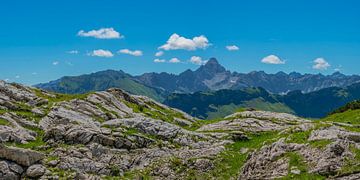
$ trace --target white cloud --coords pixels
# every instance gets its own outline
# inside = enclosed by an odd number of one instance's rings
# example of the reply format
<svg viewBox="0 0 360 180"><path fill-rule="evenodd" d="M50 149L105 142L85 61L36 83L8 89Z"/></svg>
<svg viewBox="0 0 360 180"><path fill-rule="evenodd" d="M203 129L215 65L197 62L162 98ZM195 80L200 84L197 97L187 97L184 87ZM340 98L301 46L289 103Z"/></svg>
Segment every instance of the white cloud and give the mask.
<svg viewBox="0 0 360 180"><path fill-rule="evenodd" d="M169 63L180 63L181 61L177 58L171 58L169 61Z"/></svg>
<svg viewBox="0 0 360 180"><path fill-rule="evenodd" d="M102 29L94 30L93 30L86 32L84 30L80 30L77 35L79 36L86 37L93 37L99 39L117 39L125 37L122 35L113 28L100 28Z"/></svg>
<svg viewBox="0 0 360 180"><path fill-rule="evenodd" d="M240 48L235 45L229 45L225 47L227 48L226 49L230 51L235 51L240 50L238 49Z"/></svg>
<svg viewBox="0 0 360 180"><path fill-rule="evenodd" d="M167 63L165 62L170 63L181 63L181 60L177 58L171 58L171 59L167 61L166 59L161 59L157 58L153 60L155 61L153 62L158 63Z"/></svg>
<svg viewBox="0 0 360 180"><path fill-rule="evenodd" d="M155 53L155 56L158 57L162 56L164 53L163 51L159 51Z"/></svg>
<svg viewBox="0 0 360 180"><path fill-rule="evenodd" d="M178 63L187 63L184 61L182 61L178 58L174 57L174 58L169 59L171 60L161 59L158 58L154 59L155 64L156 63L175 63L173 64ZM198 56L193 56L187 61L194 64L201 65L206 64L207 60L202 60L202 58Z"/></svg>
<svg viewBox="0 0 360 180"><path fill-rule="evenodd" d="M66 52L69 54L78 54L80 52L77 50L71 50Z"/></svg>
<svg viewBox="0 0 360 180"><path fill-rule="evenodd" d="M197 37L193 37L192 39L188 39L184 37L179 36L178 34L174 33L174 34L170 36L170 37L165 44L159 47L159 49L168 50L175 50L179 49L188 50L205 49L209 46L211 45L206 37L202 35Z"/></svg>
<svg viewBox="0 0 360 180"><path fill-rule="evenodd" d="M18 79L20 78L20 75L16 75L15 78Z"/></svg>
<svg viewBox="0 0 360 180"><path fill-rule="evenodd" d="M313 61L314 62L313 69L322 70L326 70L327 68L331 66L324 58L318 58Z"/></svg>
<svg viewBox="0 0 360 180"><path fill-rule="evenodd" d="M132 50L126 49L122 49L118 51L118 53L127 54L135 56L142 56L143 55L142 51L138 50L130 51Z"/></svg>
<svg viewBox="0 0 360 180"><path fill-rule="evenodd" d="M163 63L167 61L164 59L157 59L159 58L153 60L155 61L153 62L158 63Z"/></svg>
<svg viewBox="0 0 360 180"><path fill-rule="evenodd" d="M264 57L261 61L262 63L271 64L285 64L285 61L281 60L278 56L274 55L270 55L266 57Z"/></svg>
<svg viewBox="0 0 360 180"><path fill-rule="evenodd" d="M54 61L53 63L52 61L52 65L56 65L55 66L59 64L59 62L58 61Z"/></svg>
<svg viewBox="0 0 360 180"><path fill-rule="evenodd" d="M91 53L87 54L91 56L104 57L109 58L114 56L112 52L107 50L99 49L97 50L93 50Z"/></svg>
<svg viewBox="0 0 360 180"><path fill-rule="evenodd" d="M201 65L206 64L207 61L206 60L202 60L202 58L198 56L193 56L190 58L190 62L194 64Z"/></svg>

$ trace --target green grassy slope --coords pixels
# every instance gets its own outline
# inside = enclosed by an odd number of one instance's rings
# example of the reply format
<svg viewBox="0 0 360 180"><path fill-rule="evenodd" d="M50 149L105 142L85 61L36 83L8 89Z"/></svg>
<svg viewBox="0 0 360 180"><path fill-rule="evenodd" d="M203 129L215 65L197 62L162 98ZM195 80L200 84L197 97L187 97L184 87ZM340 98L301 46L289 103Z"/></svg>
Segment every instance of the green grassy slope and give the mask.
<svg viewBox="0 0 360 180"><path fill-rule="evenodd" d="M168 105L182 110L196 117L204 119L212 119L222 117L231 114L241 108L253 108L261 110L266 110L280 112L292 112L290 108L283 104L278 100L276 95L272 95L262 88L248 88L241 90L224 90L205 92L199 92L191 94L172 94L163 102Z"/></svg>
<svg viewBox="0 0 360 180"><path fill-rule="evenodd" d="M207 113L207 119L214 119L222 117L224 117L240 110L242 110L245 108L252 108L254 109L268 111L277 112L294 113L290 108L283 104L278 102L273 103L265 101L263 98L256 98L248 101L245 101L241 103L236 105L237 104L232 103L228 105L223 105L216 107L214 107L214 111L211 111Z"/></svg>
<svg viewBox="0 0 360 180"><path fill-rule="evenodd" d="M164 102L165 104L182 110L196 117L204 119L210 119L223 117L237 111L237 109L246 107L261 110L290 113L307 118L321 118L338 108L353 100L360 99L360 83L357 83L345 88L333 87L305 94L300 91L294 91L284 95L271 94L262 88L248 88L241 90L224 90L205 92L199 92L191 94L171 94ZM359 103L347 105L353 107L360 107Z"/></svg>

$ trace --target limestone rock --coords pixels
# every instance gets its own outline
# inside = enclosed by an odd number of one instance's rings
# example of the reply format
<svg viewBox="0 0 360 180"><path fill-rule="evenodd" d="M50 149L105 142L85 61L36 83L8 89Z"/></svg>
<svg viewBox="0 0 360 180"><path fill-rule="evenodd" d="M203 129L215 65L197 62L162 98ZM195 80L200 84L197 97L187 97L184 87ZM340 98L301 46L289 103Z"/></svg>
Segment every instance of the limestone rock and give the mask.
<svg viewBox="0 0 360 180"><path fill-rule="evenodd" d="M14 180L19 179L19 175L18 175L9 168L9 164L5 161L0 161L0 179L5 179Z"/></svg>
<svg viewBox="0 0 360 180"><path fill-rule="evenodd" d="M35 164L31 166L27 169L26 174L26 176L33 178L36 178L41 176L44 175L44 174L46 170L46 169L43 165L39 164Z"/></svg>
<svg viewBox="0 0 360 180"><path fill-rule="evenodd" d="M289 159L285 157L281 157L287 152L291 152L299 148L299 146L295 144L285 144L284 139L280 139L280 140L276 142L271 145L265 146L258 151L251 154L250 155L247 162L244 167L239 178L240 179L270 179L279 178L287 175L289 163Z"/></svg>
<svg viewBox="0 0 360 180"><path fill-rule="evenodd" d="M44 154L34 151L26 149L24 149L13 147L7 147L4 145L0 144L0 158L1 158L16 162L18 164L25 166L29 166L43 159L44 158Z"/></svg>

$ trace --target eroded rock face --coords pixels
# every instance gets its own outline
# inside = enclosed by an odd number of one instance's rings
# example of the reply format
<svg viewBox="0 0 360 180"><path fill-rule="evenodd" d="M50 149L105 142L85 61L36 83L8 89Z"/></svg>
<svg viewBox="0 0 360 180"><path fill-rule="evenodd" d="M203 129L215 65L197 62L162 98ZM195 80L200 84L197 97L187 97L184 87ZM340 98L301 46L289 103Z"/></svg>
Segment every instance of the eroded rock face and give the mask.
<svg viewBox="0 0 360 180"><path fill-rule="evenodd" d="M9 161L0 161L0 179L7 179L11 180L14 179L19 179L23 171L22 167L16 164Z"/></svg>
<svg viewBox="0 0 360 180"><path fill-rule="evenodd" d="M21 143L23 144L28 142L29 141L33 141L36 139L37 133L31 130L22 127L22 125L25 125L31 127L36 127L37 125L33 123L22 120L21 119L21 118L13 114L8 113L4 113L6 114L0 115L0 118L7 121L9 125L10 126L0 126L0 143L11 142Z"/></svg>
<svg viewBox="0 0 360 180"><path fill-rule="evenodd" d="M280 139L280 140L270 145L266 146L262 148L258 151L253 153L249 156L248 160L243 169L239 179L273 179L282 177L287 175L289 167L289 158L283 155L287 154L285 153L296 151L302 148L303 145L297 144L286 144L284 139Z"/></svg>
<svg viewBox="0 0 360 180"><path fill-rule="evenodd" d="M0 144L0 158L15 162L18 164L25 166L29 166L37 162L38 162L44 158L44 154L34 151L30 150L13 147L8 147L4 145Z"/></svg>
<svg viewBox="0 0 360 180"><path fill-rule="evenodd" d="M241 112L235 113L224 118L237 118L241 117L246 118L252 118L268 120L275 120L284 124L294 122L310 122L310 121L290 114L284 113L279 113L264 111L243 111L245 112Z"/></svg>
<svg viewBox="0 0 360 180"><path fill-rule="evenodd" d="M282 113L278 113L259 111L244 111L246 112L233 113L235 114L225 117L225 120L216 123L205 125L198 129L198 131L236 131L253 132L257 132L276 131L285 130L291 127L295 127L295 126L301 130L309 127L310 121L288 114Z"/></svg>
<svg viewBox="0 0 360 180"><path fill-rule="evenodd" d="M351 143L347 140L338 140L329 144L325 147L323 149L315 148L308 144L304 144L286 143L284 138L270 145L263 147L258 151L251 154L241 173L240 179L271 179L283 177L288 175L288 171L293 171L286 163L289 159L288 153L295 153L303 158L308 166L308 173L313 173L328 176L335 175L345 164L348 158L353 158L354 154L352 154L349 148Z"/></svg>
<svg viewBox="0 0 360 180"><path fill-rule="evenodd" d="M313 164L313 165L309 167L309 172L312 173L317 173L323 175L328 176L336 174L336 172L342 168L346 162L346 159L351 158L353 158L354 155L350 152L349 147L349 142L339 140L341 141L336 141L328 145L323 149L320 149L308 147L298 152L306 159L306 160L309 164Z"/></svg>
<svg viewBox="0 0 360 180"><path fill-rule="evenodd" d="M45 100L35 95L31 88L24 86L16 84L10 84L0 80L0 104L3 108L12 109L17 109L19 105L14 102L26 102L30 105L42 104Z"/></svg>
<svg viewBox="0 0 360 180"><path fill-rule="evenodd" d="M336 126L330 126L332 127L328 127L322 128L312 132L309 138L309 140L335 140L340 139L352 141L356 143L359 143L360 141L360 133L356 132L350 132L340 127Z"/></svg>

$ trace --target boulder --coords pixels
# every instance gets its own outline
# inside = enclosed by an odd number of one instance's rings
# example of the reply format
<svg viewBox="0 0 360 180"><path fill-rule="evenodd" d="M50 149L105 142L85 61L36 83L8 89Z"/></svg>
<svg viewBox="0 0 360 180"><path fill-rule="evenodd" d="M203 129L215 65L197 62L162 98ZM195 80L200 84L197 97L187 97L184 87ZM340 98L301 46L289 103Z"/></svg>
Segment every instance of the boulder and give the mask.
<svg viewBox="0 0 360 180"><path fill-rule="evenodd" d="M25 166L29 166L43 159L45 155L36 151L25 149L13 147L8 147L2 144L0 144L0 158L5 159L16 162L18 164Z"/></svg>
<svg viewBox="0 0 360 180"><path fill-rule="evenodd" d="M41 176L44 175L45 171L46 173L46 169L43 165L39 164L35 164L31 166L27 169L26 174L26 176L33 178L36 178Z"/></svg>
<svg viewBox="0 0 360 180"><path fill-rule="evenodd" d="M15 180L20 179L19 177L20 175L15 172L11 170L9 162L5 161L0 161L0 179L9 180Z"/></svg>

